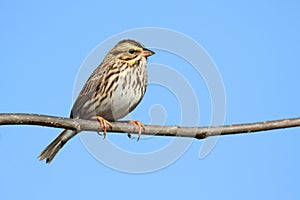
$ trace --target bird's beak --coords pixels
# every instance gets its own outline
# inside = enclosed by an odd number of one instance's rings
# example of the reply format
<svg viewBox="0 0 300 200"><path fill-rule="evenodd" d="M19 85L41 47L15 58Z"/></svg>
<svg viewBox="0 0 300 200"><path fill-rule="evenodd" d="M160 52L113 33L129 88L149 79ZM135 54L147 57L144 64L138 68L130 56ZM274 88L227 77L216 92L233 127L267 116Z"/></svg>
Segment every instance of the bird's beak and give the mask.
<svg viewBox="0 0 300 200"><path fill-rule="evenodd" d="M156 53L146 48L143 48L143 50L141 54L141 56L146 57L146 58L153 55L154 54Z"/></svg>

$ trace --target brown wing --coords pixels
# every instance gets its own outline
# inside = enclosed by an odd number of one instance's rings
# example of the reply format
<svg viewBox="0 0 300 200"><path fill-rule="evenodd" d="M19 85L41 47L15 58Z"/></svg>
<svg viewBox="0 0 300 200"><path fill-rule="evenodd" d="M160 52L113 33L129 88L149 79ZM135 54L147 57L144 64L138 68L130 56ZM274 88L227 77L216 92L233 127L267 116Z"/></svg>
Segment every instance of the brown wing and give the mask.
<svg viewBox="0 0 300 200"><path fill-rule="evenodd" d="M96 95L97 90L98 90L102 83L103 74L108 70L109 66L104 64L106 62L102 62L94 71L86 82L81 91L75 102L71 111L70 118L76 118L82 116L83 118L87 117L89 117L85 115L85 111L82 109L85 103L92 99L92 97Z"/></svg>

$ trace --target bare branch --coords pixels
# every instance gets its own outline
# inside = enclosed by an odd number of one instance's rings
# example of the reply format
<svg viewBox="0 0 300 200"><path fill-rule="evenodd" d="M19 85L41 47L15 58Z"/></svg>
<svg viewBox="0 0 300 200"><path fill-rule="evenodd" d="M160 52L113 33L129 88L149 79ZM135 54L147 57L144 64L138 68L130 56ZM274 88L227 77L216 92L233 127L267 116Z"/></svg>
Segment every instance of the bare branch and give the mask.
<svg viewBox="0 0 300 200"><path fill-rule="evenodd" d="M293 127L300 126L300 118L291 118L289 119L275 120L271 121L251 123L220 126L202 127L191 127L169 126L145 125L145 130L141 131L143 135L168 136L172 136L189 137L193 138L202 139L212 136L236 134L247 133L277 129L288 128ZM34 125L51 127L68 129L77 130L78 132L85 131L99 131L99 124L97 121L77 119L64 118L45 115L33 114L8 114L0 114L0 125ZM127 122L112 122L112 128L107 127L107 132L130 133L138 133L138 128Z"/></svg>

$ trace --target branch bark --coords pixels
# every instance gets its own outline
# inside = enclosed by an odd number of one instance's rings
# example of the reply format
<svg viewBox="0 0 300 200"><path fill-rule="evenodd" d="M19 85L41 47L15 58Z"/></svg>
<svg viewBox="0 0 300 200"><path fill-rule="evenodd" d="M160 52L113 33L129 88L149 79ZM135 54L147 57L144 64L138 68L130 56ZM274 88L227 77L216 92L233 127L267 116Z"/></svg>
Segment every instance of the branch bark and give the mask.
<svg viewBox="0 0 300 200"><path fill-rule="evenodd" d="M288 119L276 120L261 122L241 124L226 125L222 126L200 127L191 127L169 126L145 125L145 130L142 131L142 135L169 136L189 137L192 138L203 139L208 137L221 135L242 134L262 131L300 126L300 118L290 118ZM34 114L2 113L4 114L0 114L0 125L34 125L51 127L68 129L77 130L78 132L85 131L99 131L99 122L90 120L74 119L51 116L46 115ZM138 133L138 127L134 126L130 123L126 122L112 122L112 128L108 127L106 132L125 133Z"/></svg>

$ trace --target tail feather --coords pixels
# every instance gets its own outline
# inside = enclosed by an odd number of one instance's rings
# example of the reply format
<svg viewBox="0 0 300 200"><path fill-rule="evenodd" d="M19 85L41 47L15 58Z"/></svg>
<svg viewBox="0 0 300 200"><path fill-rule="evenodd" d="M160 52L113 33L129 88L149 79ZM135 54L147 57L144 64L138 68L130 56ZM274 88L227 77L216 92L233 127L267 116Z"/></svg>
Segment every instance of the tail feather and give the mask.
<svg viewBox="0 0 300 200"><path fill-rule="evenodd" d="M42 151L38 157L40 161L45 160L46 160L46 163L50 163L59 151L69 139L71 139L75 134L76 136L77 132L73 130L69 130L65 129L59 135Z"/></svg>

